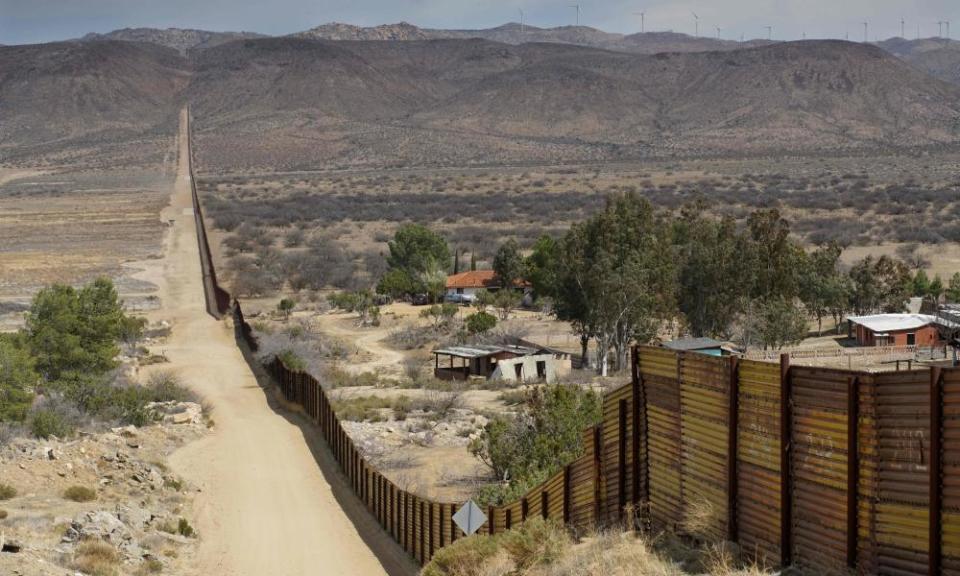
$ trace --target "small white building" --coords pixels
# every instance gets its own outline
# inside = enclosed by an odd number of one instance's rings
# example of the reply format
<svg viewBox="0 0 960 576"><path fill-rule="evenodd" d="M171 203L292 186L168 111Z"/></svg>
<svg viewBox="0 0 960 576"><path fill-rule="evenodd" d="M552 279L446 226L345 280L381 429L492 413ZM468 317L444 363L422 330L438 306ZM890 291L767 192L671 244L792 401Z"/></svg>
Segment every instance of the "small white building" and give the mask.
<svg viewBox="0 0 960 576"><path fill-rule="evenodd" d="M471 301L479 290L493 290L498 287L498 283L495 274L494 270L475 270L460 273L448 276L446 282L446 295L448 300L455 296L465 297Z"/></svg>

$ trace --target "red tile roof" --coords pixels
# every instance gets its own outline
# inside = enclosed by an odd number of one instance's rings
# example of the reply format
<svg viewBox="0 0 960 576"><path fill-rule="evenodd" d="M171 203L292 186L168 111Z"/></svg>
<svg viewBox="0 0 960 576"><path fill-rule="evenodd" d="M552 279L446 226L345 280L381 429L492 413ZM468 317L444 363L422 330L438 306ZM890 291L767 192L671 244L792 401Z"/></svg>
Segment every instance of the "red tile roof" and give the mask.
<svg viewBox="0 0 960 576"><path fill-rule="evenodd" d="M464 272L448 276L446 282L446 289L479 288L489 288L497 286L494 270L478 270Z"/></svg>

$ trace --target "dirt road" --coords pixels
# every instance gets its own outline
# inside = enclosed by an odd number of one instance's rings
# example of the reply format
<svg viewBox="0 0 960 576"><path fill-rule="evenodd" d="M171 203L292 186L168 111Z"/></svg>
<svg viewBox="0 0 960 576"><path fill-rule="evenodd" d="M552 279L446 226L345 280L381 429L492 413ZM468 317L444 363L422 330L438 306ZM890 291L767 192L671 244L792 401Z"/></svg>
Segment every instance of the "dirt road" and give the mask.
<svg viewBox="0 0 960 576"><path fill-rule="evenodd" d="M190 193L189 170L185 161L188 147L185 131L181 130L179 170L171 204L163 213L162 220L174 222L165 239L165 257L158 266L142 275L157 282L163 307L156 317L171 320L174 332L164 348L175 370L212 405L215 431L206 438L182 448L171 458L172 467L200 490L191 513L202 541L195 574L225 576L260 576L409 574L416 571L411 561L389 540L350 492L323 443L303 418L275 410L236 346L231 328L206 315Z"/></svg>

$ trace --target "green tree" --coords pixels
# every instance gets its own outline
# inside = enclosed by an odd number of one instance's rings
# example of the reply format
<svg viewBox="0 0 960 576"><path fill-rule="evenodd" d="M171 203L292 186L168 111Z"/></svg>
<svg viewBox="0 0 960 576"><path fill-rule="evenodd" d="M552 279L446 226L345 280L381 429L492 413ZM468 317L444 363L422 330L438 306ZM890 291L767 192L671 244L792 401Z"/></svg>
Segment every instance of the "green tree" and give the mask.
<svg viewBox="0 0 960 576"><path fill-rule="evenodd" d="M26 335L39 372L48 382L56 380L64 373L72 371L102 374L116 366L115 357L120 353L117 345L125 326L126 317L112 282L105 278L100 278L78 291L69 286L59 284L42 289L34 298L26 319Z"/></svg>
<svg viewBox="0 0 960 576"><path fill-rule="evenodd" d="M525 259L525 274L531 285L537 298L544 297L553 297L557 289L557 263L558 243L554 238L548 235L543 235L535 242L531 254Z"/></svg>
<svg viewBox="0 0 960 576"><path fill-rule="evenodd" d="M38 383L39 377L34 368L34 360L30 355L24 339L18 335L6 335L0 334L0 422L9 421L24 421L32 402L34 388Z"/></svg>
<svg viewBox="0 0 960 576"><path fill-rule="evenodd" d="M818 335L822 334L822 319L838 310L840 315L848 300L842 273L839 266L839 261L842 249L838 244L832 243L816 250L810 255L800 291L800 297L808 313L816 318L818 326Z"/></svg>
<svg viewBox="0 0 960 576"><path fill-rule="evenodd" d="M557 305L558 318L570 320L581 335L590 334L596 343L597 368L601 375L608 374L608 353L614 350L617 369L626 369L629 346L632 341L647 341L654 335L663 321L674 314L675 272L673 251L665 222L656 216L649 202L635 194L627 194L609 199L606 208L583 223L573 226L564 239L559 261Z"/></svg>
<svg viewBox="0 0 960 576"><path fill-rule="evenodd" d="M295 301L289 298L284 298L280 300L277 306L277 310L281 312L286 320L288 319L296 304Z"/></svg>
<svg viewBox="0 0 960 576"><path fill-rule="evenodd" d="M760 343L765 348L781 349L785 346L798 343L806 337L808 331L807 318L803 311L786 298L774 298L759 304L757 312L757 335Z"/></svg>
<svg viewBox="0 0 960 576"><path fill-rule="evenodd" d="M747 218L747 225L750 241L742 259L743 272L751 276L753 287L750 294L752 298L766 300L773 298L784 298L791 299L799 296L801 279L806 268L806 254L800 246L790 238L790 225L776 209L756 210Z"/></svg>
<svg viewBox="0 0 960 576"><path fill-rule="evenodd" d="M699 206L692 206L685 209L673 227L674 242L676 246L679 265L677 292L677 303L691 334L696 337L705 336L725 337L743 306L744 296L750 287L750 275L743 273L742 256L746 249L745 240L737 231L735 222L728 218L718 221L705 218L701 215Z"/></svg>
<svg viewBox="0 0 960 576"><path fill-rule="evenodd" d="M883 255L878 258L868 256L852 266L849 274L852 284L850 295L850 307L859 315L877 312L902 312L906 302L912 294L914 286L914 278L910 273L909 267L901 261Z"/></svg>
<svg viewBox="0 0 960 576"><path fill-rule="evenodd" d="M388 243L389 251L387 262L390 269L405 270L412 279L416 279L426 272L439 269L445 272L450 264L451 256L447 243L440 235L419 224L408 224L403 226L397 231L393 240Z"/></svg>
<svg viewBox="0 0 960 576"><path fill-rule="evenodd" d="M927 294L936 301L938 302L943 295L945 291L944 285L941 277L937 274L930 283Z"/></svg>
<svg viewBox="0 0 960 576"><path fill-rule="evenodd" d="M374 305L374 301L373 294L368 290L337 292L328 296L328 301L331 305L344 311L358 314L358 323L362 326L368 325L375 318L377 325L379 322L379 308Z"/></svg>
<svg viewBox="0 0 960 576"><path fill-rule="evenodd" d="M505 289L512 289L516 282L524 277L524 262L519 245L514 239L510 239L501 246L496 253L493 262L493 269L501 287Z"/></svg>
<svg viewBox="0 0 960 576"><path fill-rule="evenodd" d="M477 265L476 254L474 250L471 250L470 266L470 270L472 271L476 271L477 269Z"/></svg>
<svg viewBox="0 0 960 576"><path fill-rule="evenodd" d="M435 328L448 324L456 315L459 310L458 305L447 303L442 304L435 304L420 311L420 317L431 320Z"/></svg>
<svg viewBox="0 0 960 576"><path fill-rule="evenodd" d="M945 292L946 297L949 302L954 303L960 302L960 272L956 272L950 279L948 287Z"/></svg>
<svg viewBox="0 0 960 576"><path fill-rule="evenodd" d="M924 297L930 294L930 281L924 269L918 270L913 278L912 285L912 294L916 297Z"/></svg>
<svg viewBox="0 0 960 576"><path fill-rule="evenodd" d="M480 311L467 316L465 320L466 327L469 333L474 334L483 334L493 329L497 323L497 318L488 313Z"/></svg>
<svg viewBox="0 0 960 576"><path fill-rule="evenodd" d="M392 269L387 271L377 284L376 293L389 296L392 298L401 298L407 295L415 293L417 289L417 284L411 277L408 271L401 269Z"/></svg>

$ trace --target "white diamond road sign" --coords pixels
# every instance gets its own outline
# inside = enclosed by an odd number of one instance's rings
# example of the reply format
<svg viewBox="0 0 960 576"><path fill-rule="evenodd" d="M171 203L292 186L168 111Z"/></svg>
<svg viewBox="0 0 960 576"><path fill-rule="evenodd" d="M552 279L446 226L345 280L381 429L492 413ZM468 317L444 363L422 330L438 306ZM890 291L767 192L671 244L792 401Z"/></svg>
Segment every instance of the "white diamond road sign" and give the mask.
<svg viewBox="0 0 960 576"><path fill-rule="evenodd" d="M471 535L475 532L486 522L487 518L481 509L471 500L470 500L454 514L452 518L458 527L467 535Z"/></svg>

